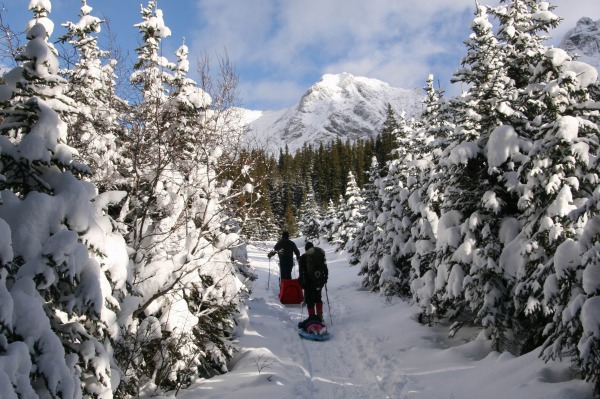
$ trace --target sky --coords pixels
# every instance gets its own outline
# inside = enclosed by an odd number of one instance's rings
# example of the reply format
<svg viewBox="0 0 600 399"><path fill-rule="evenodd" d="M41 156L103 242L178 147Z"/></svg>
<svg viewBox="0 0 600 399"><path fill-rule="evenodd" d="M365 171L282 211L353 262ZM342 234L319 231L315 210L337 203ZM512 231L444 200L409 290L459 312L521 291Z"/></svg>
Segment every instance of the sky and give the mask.
<svg viewBox="0 0 600 399"><path fill-rule="evenodd" d="M462 43L469 36L474 10L474 0L305 0L299 1L260 0L158 0L158 7L163 10L165 21L173 35L163 42L166 57L175 60L174 53L184 39L190 50L190 61L207 54L217 66L218 58L229 57L239 78L238 89L241 106L258 110L281 109L296 104L304 92L325 74L347 72L354 75L380 79L395 87L412 88L423 86L428 75L432 72L443 89L450 94L459 89L450 87L449 79L467 50ZM132 54L139 41L139 34L133 25L141 20L139 12L141 4L148 4L137 0L88 0L88 4L94 8L93 15L107 19L121 47ZM567 31L583 16L600 20L600 0L554 0L551 4L558 6L554 13L565 19L560 27L551 32L551 44L556 45ZM31 15L26 9L27 0L1 0L3 21L19 32ZM53 39L65 31L59 25L67 20L76 21L81 0L53 0L51 18L57 26ZM496 5L499 0L491 0L482 4Z"/></svg>
<svg viewBox="0 0 600 399"><path fill-rule="evenodd" d="M299 339L296 324L307 317L307 311L299 305L282 305L278 299L278 282L279 272L275 258L269 262L266 255L275 242L248 245L249 260L258 278L253 282L251 295L246 304L246 314L239 319L237 336L240 348L230 363L229 373L206 380L202 379L189 388L179 392L177 399L214 399L243 397L249 399L277 398L414 399L507 399L592 399L593 385L576 378L566 356L564 362L544 362L539 356L539 348L520 357L493 351L488 340L476 339L477 330L464 327L452 338L448 338L448 325L442 322L431 327L417 322L417 308L396 298L386 298L361 287L362 276L358 276L358 267L348 267L348 254L336 252L327 244L320 244L326 251L329 276L324 302L324 320L331 338L325 342L316 342ZM304 238L295 240L303 254ZM172 396L160 396L156 399L172 399ZM292 276L298 276L296 267Z"/></svg>

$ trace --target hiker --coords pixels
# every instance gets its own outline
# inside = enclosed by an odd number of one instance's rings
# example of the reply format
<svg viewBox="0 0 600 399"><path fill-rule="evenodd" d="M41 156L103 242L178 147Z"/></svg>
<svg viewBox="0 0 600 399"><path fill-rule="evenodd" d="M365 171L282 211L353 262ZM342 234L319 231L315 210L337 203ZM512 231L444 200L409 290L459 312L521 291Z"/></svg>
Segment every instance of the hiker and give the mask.
<svg viewBox="0 0 600 399"><path fill-rule="evenodd" d="M292 279L293 260L294 254L299 261L300 252L295 243L289 239L289 232L283 230L282 237L275 245L273 250L268 254L269 260L276 252L279 257L279 263L281 279Z"/></svg>
<svg viewBox="0 0 600 399"><path fill-rule="evenodd" d="M305 245L305 253L299 258L299 281L304 291L305 302L308 310L308 318L298 324L298 328L305 328L311 323L316 321L322 323L323 321L323 304L321 294L322 289L327 281L328 273L324 255L324 251L320 248L314 246L312 242L308 241ZM324 275L317 280L309 271L309 262L308 257L318 254L321 253L320 264L315 267L323 270ZM315 259L319 259L315 255Z"/></svg>

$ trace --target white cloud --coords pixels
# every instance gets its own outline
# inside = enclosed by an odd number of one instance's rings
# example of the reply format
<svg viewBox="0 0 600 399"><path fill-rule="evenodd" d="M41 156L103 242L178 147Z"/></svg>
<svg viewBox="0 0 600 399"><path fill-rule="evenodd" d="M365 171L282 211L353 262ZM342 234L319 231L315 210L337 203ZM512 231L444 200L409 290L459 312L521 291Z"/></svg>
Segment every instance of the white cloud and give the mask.
<svg viewBox="0 0 600 399"><path fill-rule="evenodd" d="M261 110L276 109L282 108L281 104L292 104L298 101L300 97L308 88L308 86L302 85L296 81L288 80L266 80L252 81L241 81L238 87L242 101L242 106L247 108L253 104L248 104L248 99L254 99L258 98L263 106Z"/></svg>
<svg viewBox="0 0 600 399"><path fill-rule="evenodd" d="M310 84L316 82L323 73L346 71L353 74L379 78L395 85L421 85L428 73L428 58L448 51L448 47L436 39L436 35L449 36L441 30L446 26L455 24L457 18L473 7L472 0L463 0L450 2L441 0L416 1L374 0L367 2L360 0L313 0L286 2L274 0L252 1L233 0L226 2L215 0L199 1L200 13L206 24L196 35L194 47L206 51L219 51L225 48L239 68L247 67L267 73L273 80L269 84L264 79L256 87L256 95L273 97L265 90L257 90L261 87L276 86L286 79L304 82L311 78ZM291 98L294 103L308 86L297 85L298 92ZM243 93L251 95L243 78L244 71L240 69ZM448 17L452 23L443 22Z"/></svg>
<svg viewBox="0 0 600 399"><path fill-rule="evenodd" d="M446 91L451 74L467 51L462 43L468 36L475 5L474 0L187 0L178 0L174 2L159 2L159 7L165 10L165 19L174 36L164 42L165 55L171 57L184 35L191 52L190 59L193 63L198 55L207 54L214 59L226 52L240 74L240 89L244 100L250 107L271 106L279 99L284 107L297 101L308 87L319 80L324 73L339 73L344 72L381 79L397 87L421 87L429 73L435 74ZM126 1L115 8L116 0L95 0L92 5L100 15L107 15L113 22L113 27L121 27L118 41L131 43L126 47L132 51L138 40L133 24L139 22L139 3ZM557 44L568 29L573 28L580 17L587 16L595 20L600 18L600 0L549 0L557 6L556 13L566 20L552 35L552 44ZM81 3L77 0L53 0L53 17L57 17L56 23L75 18ZM21 0L7 0L7 9L19 10L20 16L11 14L11 21L16 23L25 14L25 22L30 16ZM485 4L497 5L499 0L479 0Z"/></svg>
<svg viewBox="0 0 600 399"><path fill-rule="evenodd" d="M348 72L353 74L377 78L399 87L421 87L428 73L434 73L444 87L449 85L449 77L465 54L463 43L469 33L469 27L474 11L474 0L297 0L179 0L177 4L159 1L159 7L164 9L167 23L174 33L174 37L164 42L166 54L171 54L180 45L182 36L186 36L186 43L190 46L192 62L199 54L207 54L213 58L226 52L235 65L240 77L240 88L243 99L251 107L272 106L280 99L282 106L295 103L308 87L326 73ZM566 19L564 23L553 35L555 45L567 30L583 15L600 19L600 0L557 0L551 2L558 6L557 13ZM57 10L69 7L70 18L75 17L76 0L54 0L53 5ZM136 23L139 18L139 5L127 3L127 11ZM113 9L108 4L117 0L106 0L106 5L95 4L99 9ZM128 22L125 35L132 35L132 22ZM485 3L498 4L499 0L481 1Z"/></svg>

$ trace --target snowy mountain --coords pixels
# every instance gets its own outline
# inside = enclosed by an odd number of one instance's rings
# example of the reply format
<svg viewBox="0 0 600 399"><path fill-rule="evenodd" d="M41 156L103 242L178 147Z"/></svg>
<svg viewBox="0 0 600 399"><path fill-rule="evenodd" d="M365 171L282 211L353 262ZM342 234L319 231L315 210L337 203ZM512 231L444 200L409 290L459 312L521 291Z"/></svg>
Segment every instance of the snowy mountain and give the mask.
<svg viewBox="0 0 600 399"><path fill-rule="evenodd" d="M590 64L600 71L600 20L594 21L588 17L583 17L578 22L575 27L566 33L559 46L570 54L579 56L578 60Z"/></svg>
<svg viewBox="0 0 600 399"><path fill-rule="evenodd" d="M250 137L262 143L267 143L273 152L287 145L292 153L306 142L315 143L332 141L338 138L355 140L361 138L371 137L380 132L385 116L385 111L389 102L399 116L404 111L407 118L418 115L422 109L422 90L418 88L413 89L395 88L384 82L376 79L354 76L346 72L339 74L325 74L318 83L310 87L295 105L285 109L264 111L254 110L243 110L243 125ZM582 17L576 26L565 34L559 46L582 61L592 65L600 71L600 20L594 21L588 17Z"/></svg>
<svg viewBox="0 0 600 399"><path fill-rule="evenodd" d="M245 126L251 136L267 141L273 151L287 144L291 152L307 143L327 142L340 138L356 139L372 137L379 132L386 117L387 104L390 103L399 116L404 111L407 118L418 115L421 111L421 103L422 93L421 89L411 89L395 88L380 80L354 76L348 73L324 75L319 82L310 87L296 105L285 109L272 111L245 111Z"/></svg>

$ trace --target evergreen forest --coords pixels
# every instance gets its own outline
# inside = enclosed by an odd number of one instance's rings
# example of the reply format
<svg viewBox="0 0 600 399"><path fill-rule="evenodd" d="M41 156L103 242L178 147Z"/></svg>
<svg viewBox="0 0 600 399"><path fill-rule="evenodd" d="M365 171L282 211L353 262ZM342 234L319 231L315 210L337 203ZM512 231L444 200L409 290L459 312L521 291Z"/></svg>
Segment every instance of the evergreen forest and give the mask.
<svg viewBox="0 0 600 399"><path fill-rule="evenodd" d="M320 209L325 209L331 200L336 206L345 197L349 171L353 173L359 188L363 188L368 181L368 175L373 157L382 165L394 157L398 120L392 108L388 103L385 120L381 132L373 132L373 139L352 141L339 139L332 143L306 144L292 155L287 147L276 154L269 154L262 150L255 150L243 155L257 164L251 173L257 187L256 191L261 194L261 199L252 202L255 206L244 212L247 219L245 232L249 239L265 240L278 238L282 230L288 230L293 236L300 232L298 225L302 223L303 207L311 190L315 203ZM380 173L386 173L383 168Z"/></svg>

